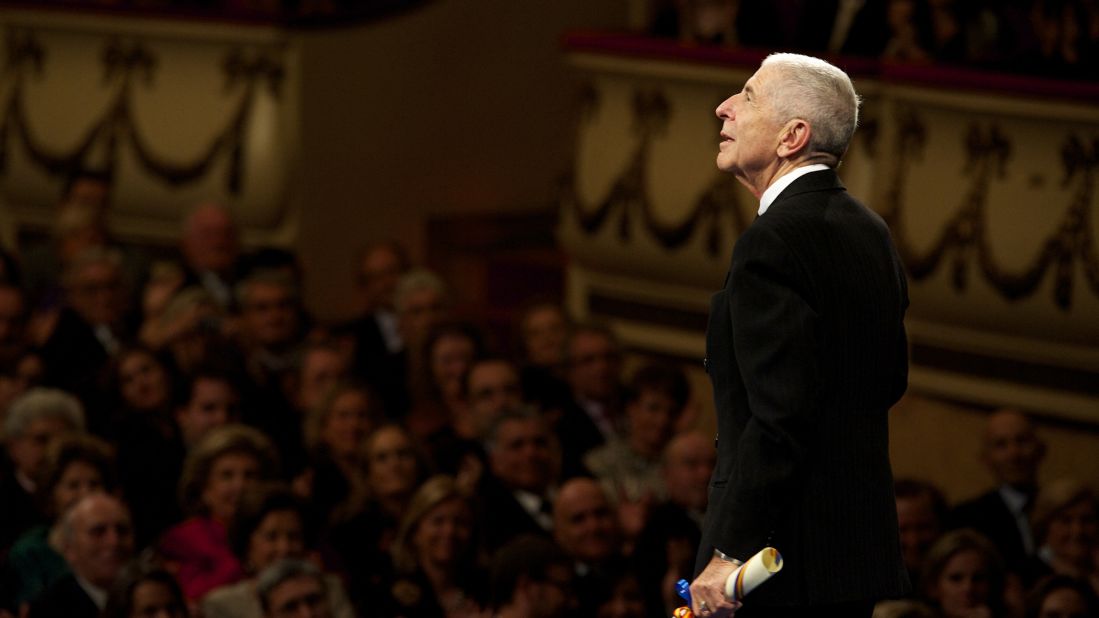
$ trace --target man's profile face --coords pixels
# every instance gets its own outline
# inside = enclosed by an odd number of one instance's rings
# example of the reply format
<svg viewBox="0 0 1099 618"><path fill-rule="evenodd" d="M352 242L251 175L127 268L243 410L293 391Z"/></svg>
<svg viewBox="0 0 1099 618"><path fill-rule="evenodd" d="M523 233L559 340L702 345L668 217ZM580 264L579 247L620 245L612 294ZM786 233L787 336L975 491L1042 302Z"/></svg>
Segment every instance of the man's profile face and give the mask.
<svg viewBox="0 0 1099 618"><path fill-rule="evenodd" d="M780 77L773 67L762 67L746 82L742 91L730 97L717 107L716 116L723 120L720 143L716 163L720 170L734 174L739 179L753 178L758 173L778 160L777 149L783 125L777 121L768 100L770 89Z"/></svg>
<svg viewBox="0 0 1099 618"><path fill-rule="evenodd" d="M1032 486L1036 483L1037 469L1044 455L1044 446L1035 434L1033 426L1025 416L1015 411L1002 411L994 414L987 422L983 455L983 459L998 482L1018 487Z"/></svg>
<svg viewBox="0 0 1099 618"><path fill-rule="evenodd" d="M553 458L550 443L550 434L544 423L538 418L506 420L497 429L495 442L491 455L492 473L510 489L521 489L535 493L542 493L551 481L553 473Z"/></svg>

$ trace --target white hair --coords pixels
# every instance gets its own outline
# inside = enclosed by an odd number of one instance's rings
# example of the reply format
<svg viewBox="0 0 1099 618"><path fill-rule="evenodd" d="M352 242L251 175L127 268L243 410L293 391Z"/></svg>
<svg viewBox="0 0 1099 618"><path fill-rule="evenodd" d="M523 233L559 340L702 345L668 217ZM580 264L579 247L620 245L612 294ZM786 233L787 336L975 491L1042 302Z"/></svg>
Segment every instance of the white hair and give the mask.
<svg viewBox="0 0 1099 618"><path fill-rule="evenodd" d="M66 423L71 431L83 431L85 424L83 407L77 398L66 392L58 389L36 387L27 391L11 403L2 429L5 439L21 438L32 422L43 419L59 419Z"/></svg>
<svg viewBox="0 0 1099 618"><path fill-rule="evenodd" d="M403 313L407 305L408 297L414 292L425 289L429 289L438 293L444 300L449 298L449 294L447 286L443 279L436 274L426 269L420 268L415 268L403 275L398 282L394 294L394 305L398 314Z"/></svg>
<svg viewBox="0 0 1099 618"><path fill-rule="evenodd" d="M773 67L782 73L780 79L774 80L767 97L776 112L779 121L783 123L795 118L806 120L811 128L811 137L808 149L810 153L826 153L834 156L838 162L846 151L858 123L858 113L861 99L856 92L848 75L837 67L819 58L789 53L775 53L767 57L760 67Z"/></svg>

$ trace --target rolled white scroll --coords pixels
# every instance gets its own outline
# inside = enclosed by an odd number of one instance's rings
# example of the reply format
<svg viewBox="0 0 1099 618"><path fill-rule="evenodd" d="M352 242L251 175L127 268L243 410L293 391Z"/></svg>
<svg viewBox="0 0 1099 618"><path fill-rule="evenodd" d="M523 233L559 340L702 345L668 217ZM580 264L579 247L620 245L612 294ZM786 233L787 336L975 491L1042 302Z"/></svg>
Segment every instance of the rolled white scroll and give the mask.
<svg viewBox="0 0 1099 618"><path fill-rule="evenodd" d="M726 581L725 588L725 597L731 601L741 600L753 590L782 569L783 561L781 554L774 547L766 547L749 559L730 574Z"/></svg>

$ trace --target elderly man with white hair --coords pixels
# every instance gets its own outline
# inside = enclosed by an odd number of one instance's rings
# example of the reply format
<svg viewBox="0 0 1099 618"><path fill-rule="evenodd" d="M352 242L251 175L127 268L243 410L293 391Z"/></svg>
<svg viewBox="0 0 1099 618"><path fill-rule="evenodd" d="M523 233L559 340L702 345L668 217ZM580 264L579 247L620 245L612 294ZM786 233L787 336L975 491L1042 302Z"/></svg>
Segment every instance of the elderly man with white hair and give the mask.
<svg viewBox="0 0 1099 618"><path fill-rule="evenodd" d="M857 126L859 98L847 74L821 59L791 54L770 55L739 92L720 104L715 112L722 122L717 167L735 176L760 200L757 219L737 240L724 288L713 296L707 337L707 366L713 385L718 430L717 456L698 561L699 574L691 588L694 612L701 618L720 616L821 616L870 617L875 600L901 596L910 588L901 556L888 450L888 412L907 385L907 348L903 319L908 303L905 274L888 229L880 217L847 193L835 172ZM739 563L767 546L777 547L786 559L784 569L744 600L742 608L723 598L724 581Z"/></svg>
<svg viewBox="0 0 1099 618"><path fill-rule="evenodd" d="M0 480L0 554L5 553L15 539L26 530L45 520L34 499L36 481L41 474L47 448L54 439L66 433L83 431L85 426L84 413L80 402L70 394L56 389L32 388L13 401L3 420L2 437L6 453L12 465Z"/></svg>

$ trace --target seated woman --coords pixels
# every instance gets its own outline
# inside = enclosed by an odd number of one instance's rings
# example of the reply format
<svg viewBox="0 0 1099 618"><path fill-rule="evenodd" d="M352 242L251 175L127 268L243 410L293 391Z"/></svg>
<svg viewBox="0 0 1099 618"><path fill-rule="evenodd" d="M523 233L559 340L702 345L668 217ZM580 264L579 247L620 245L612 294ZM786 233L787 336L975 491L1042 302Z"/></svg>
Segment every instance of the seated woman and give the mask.
<svg viewBox="0 0 1099 618"><path fill-rule="evenodd" d="M410 500L419 484L424 466L411 436L401 425L388 424L380 427L368 436L363 448L366 484L363 495L354 499L359 505L352 516L335 524L325 544L333 555L327 560L347 573L356 604L363 602L363 613L369 615L365 607L374 604L369 595L381 585L390 571L389 550Z"/></svg>
<svg viewBox="0 0 1099 618"><path fill-rule="evenodd" d="M1005 615L1004 600L1005 571L1002 559L993 544L982 535L970 529L961 529L945 534L930 549L926 555L920 581L924 598L938 609L944 618L988 618Z"/></svg>
<svg viewBox="0 0 1099 618"><path fill-rule="evenodd" d="M201 604L203 618L263 618L263 613L256 591L255 578L258 573L284 559L305 559L307 549L304 503L288 488L279 484L263 484L255 487L244 494L229 530L230 545L248 575L248 579L218 588L206 595ZM328 602L333 618L352 618L354 614L340 579L334 576L325 576Z"/></svg>
<svg viewBox="0 0 1099 618"><path fill-rule="evenodd" d="M363 472L363 444L366 438L382 421L380 408L368 386L351 382L341 382L326 394L317 408L308 412L303 424L305 443L309 452L310 464L307 471L295 481L295 488L310 498L310 520L313 525L325 527L329 524L335 511L347 504L352 495L362 491L365 480Z"/></svg>
<svg viewBox="0 0 1099 618"><path fill-rule="evenodd" d="M94 492L113 491L115 487L114 461L109 444L93 437L84 435L69 435L56 439L47 452L44 472L37 488L38 498L51 522L31 529L18 539L8 555L5 577L13 592L14 608L29 601L55 581L69 573L69 567L61 552L61 537L60 520L65 511L85 496Z"/></svg>
<svg viewBox="0 0 1099 618"><path fill-rule="evenodd" d="M172 412L172 378L165 363L150 349L143 347L130 347L119 353L114 362L115 393L121 404L110 429L112 441L116 445L121 488L130 505L134 517L136 541L142 546L152 543L164 530L181 519L175 493L184 455L184 449Z"/></svg>
<svg viewBox="0 0 1099 618"><path fill-rule="evenodd" d="M391 550L396 576L388 588L389 603L381 615L451 618L479 615L486 601L485 574L479 561L478 547L474 539L474 519L469 497L462 493L452 477L440 475L427 480L414 495L404 516Z"/></svg>
<svg viewBox="0 0 1099 618"><path fill-rule="evenodd" d="M172 574L160 567L138 562L124 569L108 599L103 614L103 618L146 618L152 616L170 618L187 618L188 613L181 589Z"/></svg>
<svg viewBox="0 0 1099 618"><path fill-rule="evenodd" d="M159 548L167 563L174 571L187 599L192 602L200 599L210 590L240 580L244 575L241 565L229 546L226 529L236 513L241 495L257 482L273 479L277 458L269 440L257 430L241 425L228 425L211 431L187 454L180 483L180 498L183 509L192 513L191 517L166 532Z"/></svg>
<svg viewBox="0 0 1099 618"><path fill-rule="evenodd" d="M1099 548L1099 499L1093 489L1081 482L1071 479L1061 479L1052 482L1042 488L1034 504L1031 518L1036 544L1039 548L1036 561L1032 562L1027 574L1033 580L1048 574L1066 575L1088 583L1094 592L1099 594L1099 571L1096 564L1096 553Z"/></svg>

